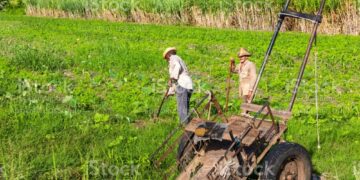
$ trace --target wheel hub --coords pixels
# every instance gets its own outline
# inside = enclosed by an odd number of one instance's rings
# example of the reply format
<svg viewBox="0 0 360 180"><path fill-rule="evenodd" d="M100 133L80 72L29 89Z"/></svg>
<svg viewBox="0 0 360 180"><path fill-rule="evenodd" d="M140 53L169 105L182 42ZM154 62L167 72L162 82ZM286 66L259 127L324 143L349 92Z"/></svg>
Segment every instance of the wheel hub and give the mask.
<svg viewBox="0 0 360 180"><path fill-rule="evenodd" d="M281 171L280 178L278 179L285 180L297 180L298 178L298 168L297 164L295 160L291 160L287 162L284 167L282 173Z"/></svg>

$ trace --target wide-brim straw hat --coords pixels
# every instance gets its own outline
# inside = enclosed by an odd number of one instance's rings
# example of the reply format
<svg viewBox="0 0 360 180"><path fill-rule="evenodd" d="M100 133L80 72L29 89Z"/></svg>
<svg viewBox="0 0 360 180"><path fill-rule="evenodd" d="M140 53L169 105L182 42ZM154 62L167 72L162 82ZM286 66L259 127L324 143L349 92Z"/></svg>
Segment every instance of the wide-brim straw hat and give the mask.
<svg viewBox="0 0 360 180"><path fill-rule="evenodd" d="M176 52L176 48L174 47L170 47L166 49L163 53L163 58L165 59L166 56L169 52L174 51Z"/></svg>
<svg viewBox="0 0 360 180"><path fill-rule="evenodd" d="M251 52L250 54L245 48L241 48L239 52L238 53L238 57L249 56L251 56Z"/></svg>

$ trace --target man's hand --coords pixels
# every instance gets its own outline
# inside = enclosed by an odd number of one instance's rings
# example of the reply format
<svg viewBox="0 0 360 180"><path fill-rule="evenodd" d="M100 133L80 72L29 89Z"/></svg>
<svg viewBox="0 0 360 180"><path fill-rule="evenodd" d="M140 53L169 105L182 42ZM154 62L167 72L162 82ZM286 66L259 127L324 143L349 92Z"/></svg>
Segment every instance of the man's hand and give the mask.
<svg viewBox="0 0 360 180"><path fill-rule="evenodd" d="M235 70L235 61L233 57L231 57L230 60L230 72L232 73L236 73L234 72Z"/></svg>
<svg viewBox="0 0 360 180"><path fill-rule="evenodd" d="M235 65L235 60L232 56L230 59L231 64L234 65Z"/></svg>
<svg viewBox="0 0 360 180"><path fill-rule="evenodd" d="M175 95L175 87L174 86L170 86L168 91L166 95L166 97L169 97Z"/></svg>
<svg viewBox="0 0 360 180"><path fill-rule="evenodd" d="M172 85L172 80L170 78L168 81L168 87L171 87Z"/></svg>
<svg viewBox="0 0 360 180"><path fill-rule="evenodd" d="M166 97L167 98L175 95L175 93L173 91L172 93L168 93Z"/></svg>

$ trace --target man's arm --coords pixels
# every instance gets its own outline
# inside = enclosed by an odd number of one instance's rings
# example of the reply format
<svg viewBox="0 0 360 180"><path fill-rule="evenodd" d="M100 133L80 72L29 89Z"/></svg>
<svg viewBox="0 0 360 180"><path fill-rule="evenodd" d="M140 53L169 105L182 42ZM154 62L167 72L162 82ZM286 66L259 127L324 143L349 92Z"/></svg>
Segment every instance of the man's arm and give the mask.
<svg viewBox="0 0 360 180"><path fill-rule="evenodd" d="M181 66L179 62L175 60L170 60L171 71L170 72L170 79L173 81L177 81L179 77L181 68Z"/></svg>
<svg viewBox="0 0 360 180"><path fill-rule="evenodd" d="M167 95L167 96L171 96L175 94L177 81L179 76L180 69L179 67L179 63L173 60L170 60L170 78L168 82L169 90L168 94Z"/></svg>
<svg viewBox="0 0 360 180"><path fill-rule="evenodd" d="M176 88L177 82L179 78L181 67L180 62L175 59L171 58L169 62L170 68L170 78L168 82L168 85L170 88L168 95L170 96L175 94L175 90Z"/></svg>
<svg viewBox="0 0 360 180"><path fill-rule="evenodd" d="M169 68L170 78L168 82L169 90L167 96L171 96L175 94L176 85L180 74L181 66L178 61L175 60L177 59L173 59L171 58L169 62Z"/></svg>

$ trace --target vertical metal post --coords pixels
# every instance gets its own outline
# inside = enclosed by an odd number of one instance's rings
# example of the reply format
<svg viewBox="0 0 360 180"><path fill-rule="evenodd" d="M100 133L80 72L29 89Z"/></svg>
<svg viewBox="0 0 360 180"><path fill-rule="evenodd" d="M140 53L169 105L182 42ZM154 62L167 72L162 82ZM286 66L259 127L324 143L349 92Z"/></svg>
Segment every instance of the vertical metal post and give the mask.
<svg viewBox="0 0 360 180"><path fill-rule="evenodd" d="M292 111L296 98L301 81L303 77L304 72L307 64L311 49L316 36L316 33L319 26L319 22L317 21L313 23L315 24L314 25L311 38L310 38L309 42L304 59L300 68L300 72L299 72L298 76L293 92L292 97L290 102L288 111ZM321 6L319 11L317 15L320 17L324 8L325 0L322 0Z"/></svg>
<svg viewBox="0 0 360 180"><path fill-rule="evenodd" d="M267 63L270 56L276 40L282 26L284 19L284 17L279 16L277 25L276 26L274 35L273 35L270 43L268 48L263 62L260 70L253 88L253 92L250 103L254 100L255 96L257 91L258 85L263 74ZM287 0L287 1L284 7L283 6L283 11L286 11L288 8L291 0Z"/></svg>

